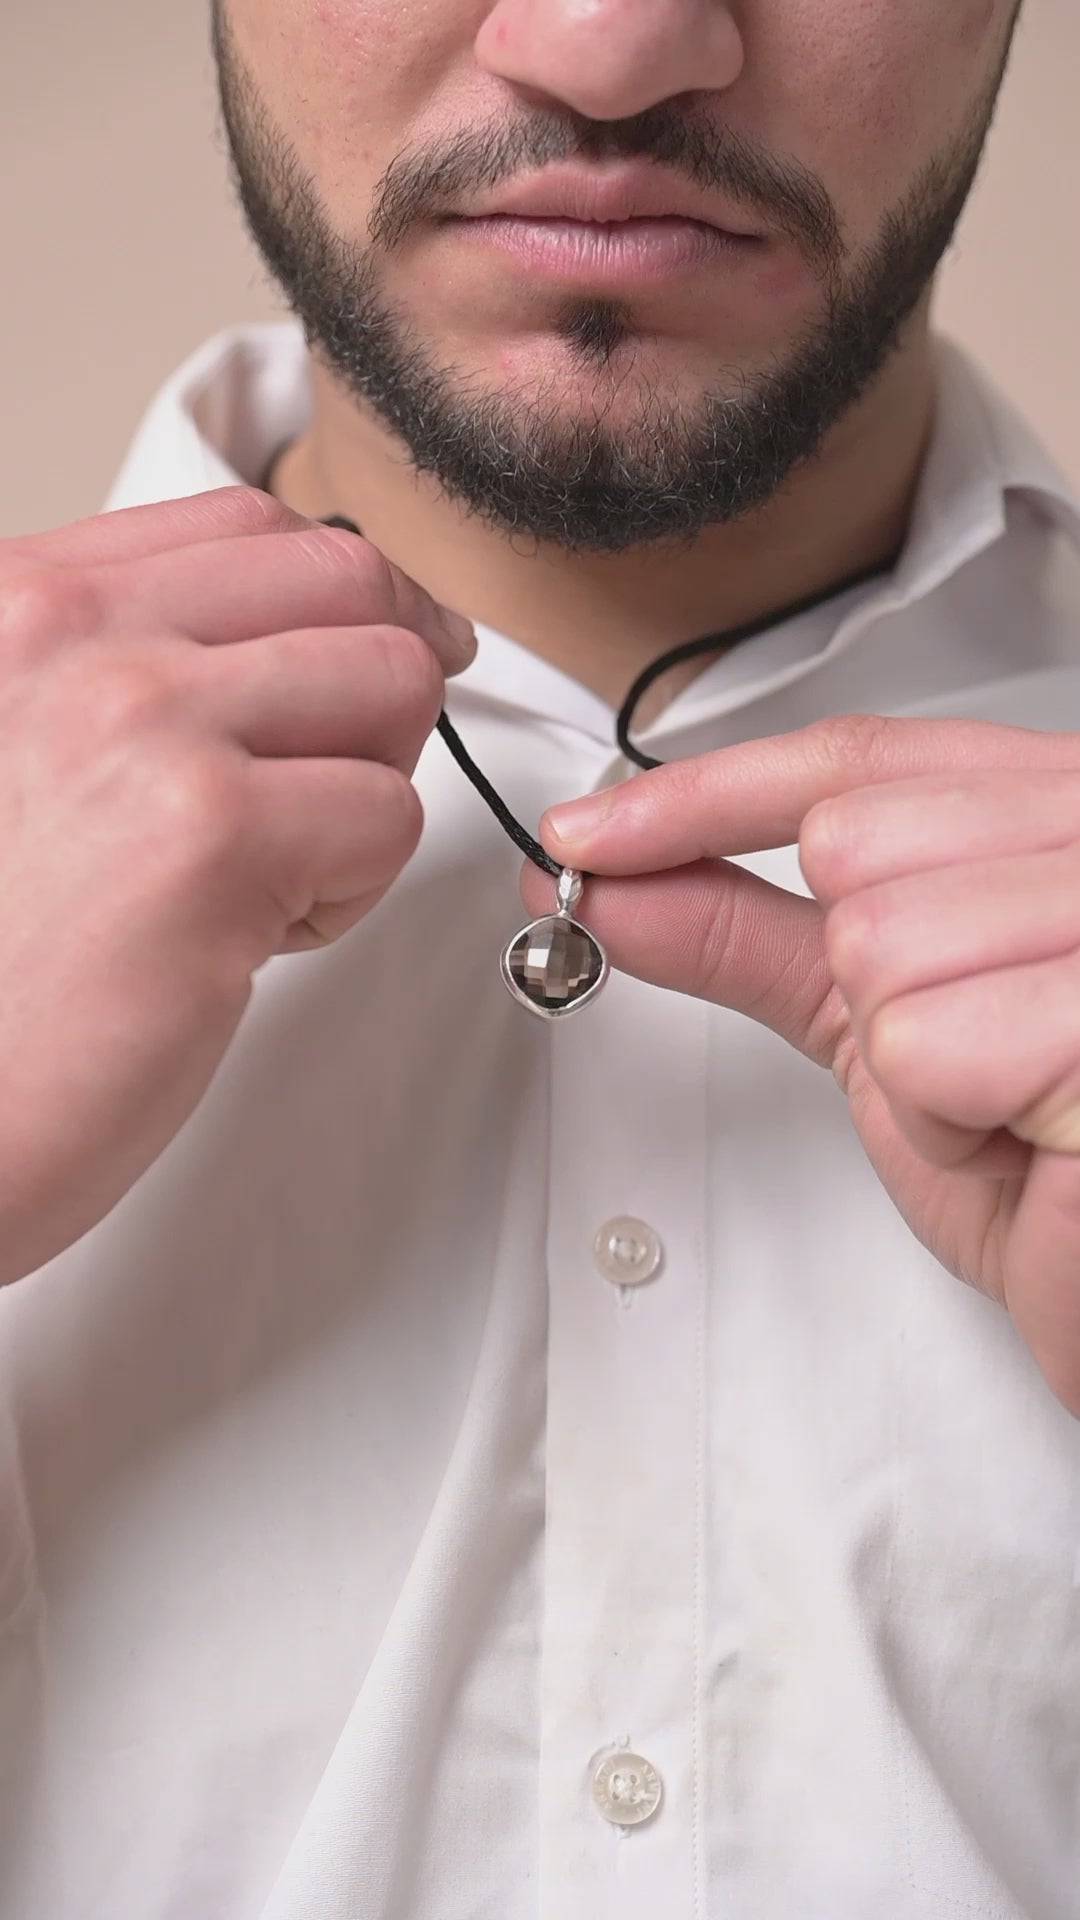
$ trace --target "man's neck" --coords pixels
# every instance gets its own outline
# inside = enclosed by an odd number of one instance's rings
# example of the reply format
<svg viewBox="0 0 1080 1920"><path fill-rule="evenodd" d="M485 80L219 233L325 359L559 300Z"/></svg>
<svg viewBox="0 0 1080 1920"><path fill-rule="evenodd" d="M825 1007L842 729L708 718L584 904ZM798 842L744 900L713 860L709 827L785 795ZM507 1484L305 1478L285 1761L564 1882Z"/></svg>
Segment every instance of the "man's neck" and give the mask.
<svg viewBox="0 0 1080 1920"><path fill-rule="evenodd" d="M577 555L546 547L530 551L461 510L409 466L396 442L342 393L318 362L312 361L313 413L311 427L276 462L268 484L277 497L311 518L342 514L356 521L370 540L443 603L511 637L580 681L616 709L642 667L675 644L779 609L890 556L904 538L932 424L934 396L932 349L925 303L877 382L825 441L816 458L792 474L776 498L739 522L710 529L689 547L632 550L615 556ZM709 654L665 675L640 705L636 724L645 724L715 656Z"/></svg>

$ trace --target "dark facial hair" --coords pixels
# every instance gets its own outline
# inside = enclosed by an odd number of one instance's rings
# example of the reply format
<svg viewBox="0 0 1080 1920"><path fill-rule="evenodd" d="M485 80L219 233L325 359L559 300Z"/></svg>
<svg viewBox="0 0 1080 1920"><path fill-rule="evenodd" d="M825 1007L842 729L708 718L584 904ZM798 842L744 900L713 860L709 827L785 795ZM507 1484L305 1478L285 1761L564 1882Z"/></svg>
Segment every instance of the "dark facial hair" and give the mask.
<svg viewBox="0 0 1080 1920"><path fill-rule="evenodd" d="M330 228L314 181L269 115L227 27L222 0L213 0L213 42L234 183L254 242L301 324L310 349L346 389L403 442L416 469L434 477L448 496L499 529L574 550L613 553L647 542L695 539L706 526L731 521L766 502L795 467L813 459L826 432L851 408L885 365L947 247L974 181L1011 45L1011 30L997 73L958 138L923 167L903 199L886 213L874 243L848 262L840 222L823 185L804 168L777 162L720 126L665 102L620 122L593 122L573 113L536 112L499 130L467 130L452 144L395 157L376 188L365 244L345 239ZM379 268L419 223L524 170L561 158L631 157L650 159L724 193L789 237L809 261L823 288L823 313L767 371L744 377L737 395L708 391L689 403L649 387L633 364L634 308L616 300L582 297L567 299L554 326L578 366L592 370L612 395L634 371L635 415L613 428L603 403L574 415L548 395L484 391L443 365L418 326L382 292Z"/></svg>

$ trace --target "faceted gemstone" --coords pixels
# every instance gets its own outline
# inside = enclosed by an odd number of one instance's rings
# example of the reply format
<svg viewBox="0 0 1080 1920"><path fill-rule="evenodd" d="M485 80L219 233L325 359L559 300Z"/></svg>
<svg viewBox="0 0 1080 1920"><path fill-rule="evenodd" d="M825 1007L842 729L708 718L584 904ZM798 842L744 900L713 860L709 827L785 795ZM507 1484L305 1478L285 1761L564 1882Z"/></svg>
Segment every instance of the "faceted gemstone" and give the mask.
<svg viewBox="0 0 1080 1920"><path fill-rule="evenodd" d="M507 967L516 987L529 1004L543 1011L558 1011L569 1007L590 990L601 977L605 965L601 949L586 929L566 916L555 915L540 919L517 936L507 951Z"/></svg>

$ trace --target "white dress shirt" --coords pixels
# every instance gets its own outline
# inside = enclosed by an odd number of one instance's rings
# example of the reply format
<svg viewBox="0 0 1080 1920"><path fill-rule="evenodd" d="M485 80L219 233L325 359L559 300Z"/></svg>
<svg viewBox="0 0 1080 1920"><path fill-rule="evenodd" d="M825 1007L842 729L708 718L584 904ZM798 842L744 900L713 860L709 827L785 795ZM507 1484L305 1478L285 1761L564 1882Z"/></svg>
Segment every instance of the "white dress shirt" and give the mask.
<svg viewBox="0 0 1080 1920"><path fill-rule="evenodd" d="M901 1221L865 1158L834 1080L745 1018L617 975L587 1011L549 1026L515 1005L499 978L499 950L521 922L519 856L435 735L416 774L427 820L419 852L375 912L329 950L271 959L209 1093L177 1137L104 1223L0 1298L0 1912L5 1920L870 1920L1075 1920L1080 1911L1080 1427L1053 1398L1005 1312L948 1275ZM1080 507L1011 407L957 346L938 340L938 417L905 548L894 574L768 633L706 669L639 738L668 759L846 711L955 714L1080 730ZM292 323L229 329L192 355L150 406L108 503L112 508L260 478L274 449L306 425L311 395L300 327ZM520 818L626 774L605 702L506 636L481 628L478 659L448 690L448 710L479 763ZM744 863L805 893L792 848Z"/></svg>

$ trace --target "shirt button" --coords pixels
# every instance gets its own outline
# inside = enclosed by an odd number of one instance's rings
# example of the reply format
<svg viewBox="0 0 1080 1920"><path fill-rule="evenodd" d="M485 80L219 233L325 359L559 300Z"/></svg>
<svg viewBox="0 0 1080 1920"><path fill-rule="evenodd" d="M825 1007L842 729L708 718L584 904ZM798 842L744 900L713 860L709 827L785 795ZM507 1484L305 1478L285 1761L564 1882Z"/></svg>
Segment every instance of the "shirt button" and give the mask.
<svg viewBox="0 0 1080 1920"><path fill-rule="evenodd" d="M631 1216L618 1216L606 1221L596 1234L593 1246L595 1263L601 1274L613 1284L634 1286L650 1280L660 1267L663 1251L659 1238L647 1223Z"/></svg>
<svg viewBox="0 0 1080 1920"><path fill-rule="evenodd" d="M662 1782L656 1769L643 1757L630 1751L620 1751L602 1760L594 1774L592 1790L594 1801L599 1811L608 1821L621 1826L636 1825L648 1820L656 1813L662 1798Z"/></svg>

